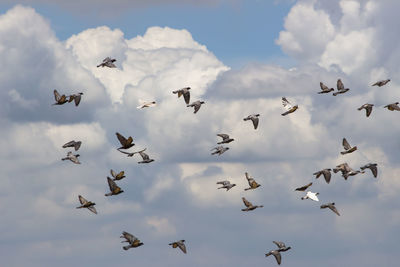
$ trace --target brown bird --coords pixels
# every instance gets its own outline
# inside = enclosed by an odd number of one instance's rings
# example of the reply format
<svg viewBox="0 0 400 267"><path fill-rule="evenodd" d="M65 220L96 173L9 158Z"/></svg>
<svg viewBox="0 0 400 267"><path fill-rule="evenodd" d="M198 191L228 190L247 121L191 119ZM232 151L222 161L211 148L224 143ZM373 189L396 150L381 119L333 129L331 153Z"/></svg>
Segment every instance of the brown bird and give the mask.
<svg viewBox="0 0 400 267"><path fill-rule="evenodd" d="M81 204L81 206L75 208L78 208L76 209L82 208L86 208L92 212L96 214L97 214L97 212L94 206L95 205L96 205L95 203L87 200L83 197L80 195L79 194L78 198Z"/></svg>
<svg viewBox="0 0 400 267"><path fill-rule="evenodd" d="M369 117L372 111L374 104L370 104L366 103L367 104L364 104L360 107L357 109L360 111L363 109L367 110L366 111L366 117Z"/></svg>
<svg viewBox="0 0 400 267"><path fill-rule="evenodd" d="M339 217L340 215L335 206L335 203L326 203L328 204L321 205L320 208L323 209L328 208L338 215Z"/></svg>
<svg viewBox="0 0 400 267"><path fill-rule="evenodd" d="M242 209L242 211L249 211L253 210L257 208L262 208L263 206L264 205L257 206L259 205L254 205L243 197L242 198L243 202L246 207L247 208Z"/></svg>
<svg viewBox="0 0 400 267"><path fill-rule="evenodd" d="M194 114L196 114L199 110L202 104L206 104L205 103L204 101L196 101L194 102L189 105L186 106L189 107L194 107Z"/></svg>
<svg viewBox="0 0 400 267"><path fill-rule="evenodd" d="M123 149L128 149L136 144L133 143L133 139L130 135L127 140L124 136L123 137L120 133L116 132L117 137L121 145L122 146L118 148L118 150Z"/></svg>
<svg viewBox="0 0 400 267"><path fill-rule="evenodd" d="M313 175L316 175L316 179L318 179L322 174L324 177L327 184L328 182L328 185L331 179L331 171L330 173L331 169L329 167L328 169L324 169L320 171L313 173Z"/></svg>
<svg viewBox="0 0 400 267"><path fill-rule="evenodd" d="M117 195L123 192L125 192L109 177L107 177L108 184L110 189L110 193L105 194L105 196L108 196Z"/></svg>
<svg viewBox="0 0 400 267"><path fill-rule="evenodd" d="M172 248L176 248L178 247L180 248L182 252L186 254L187 253L185 243L184 245L185 240L182 240L178 241L168 244L172 246Z"/></svg>
<svg viewBox="0 0 400 267"><path fill-rule="evenodd" d="M56 103L52 104L55 105L62 105L68 102L67 98L63 93L62 97L58 92L57 90L54 90L54 95Z"/></svg>
<svg viewBox="0 0 400 267"><path fill-rule="evenodd" d="M310 183L306 185L295 189L295 191L304 191L308 188L313 184L311 181Z"/></svg>
<svg viewBox="0 0 400 267"><path fill-rule="evenodd" d="M113 178L114 178L113 181L120 180L126 177L124 174L124 171L119 172L118 174L113 170L111 168L110 172Z"/></svg>
<svg viewBox="0 0 400 267"><path fill-rule="evenodd" d="M250 177L248 173L246 171L245 175L247 180L250 187L243 190L245 190L245 191L253 189L255 189L261 186L261 185L257 183L254 179L255 178Z"/></svg>
<svg viewBox="0 0 400 267"><path fill-rule="evenodd" d="M296 111L298 109L298 105L292 106L290 102L285 98L287 97L282 97L282 104L283 106L287 111L281 114L283 116L285 116Z"/></svg>
<svg viewBox="0 0 400 267"><path fill-rule="evenodd" d="M321 82L320 83L320 87L322 91L318 92L318 94L322 94L332 92L330 91L334 91L334 88L329 88Z"/></svg>
<svg viewBox="0 0 400 267"><path fill-rule="evenodd" d="M76 94L70 95L69 98L68 102L70 102L74 101L76 107L77 106L78 106L81 100L81 95L82 97L83 93L78 93Z"/></svg>
<svg viewBox="0 0 400 267"><path fill-rule="evenodd" d="M345 151L340 152L342 155L351 153L357 150L357 146L351 147L349 143L347 142L346 138L343 138L342 142L343 148L344 146Z"/></svg>
<svg viewBox="0 0 400 267"><path fill-rule="evenodd" d="M65 148L70 147L74 147L75 151L79 150L80 147L82 142L81 141L77 141L71 140L73 141L68 142L61 147Z"/></svg>
<svg viewBox="0 0 400 267"><path fill-rule="evenodd" d="M121 235L120 238L124 238L127 240L121 241L121 243L126 242L130 243L129 244L129 245L123 247L124 250L127 250L131 248L135 248L143 245L143 244L138 238L127 232L123 231L122 233L122 237Z"/></svg>
<svg viewBox="0 0 400 267"><path fill-rule="evenodd" d="M396 111L400 111L400 107L398 106L399 102L394 102L396 103L389 104L383 107L386 108L391 111L398 110Z"/></svg>
<svg viewBox="0 0 400 267"><path fill-rule="evenodd" d="M109 57L106 57L101 64L97 65L97 67L103 67L116 68L116 65L113 63L117 60L115 59L113 59Z"/></svg>
<svg viewBox="0 0 400 267"><path fill-rule="evenodd" d="M173 91L173 94L178 94L178 98L182 96L183 95L185 103L188 105L190 101L190 94L189 90L191 89L190 87L186 87L184 88L183 88Z"/></svg>
<svg viewBox="0 0 400 267"><path fill-rule="evenodd" d="M344 86L340 78L339 80L338 78L337 83L337 89L338 91L334 93L333 92L333 96L337 96L339 94L343 94L350 90L349 88L344 88Z"/></svg>
<svg viewBox="0 0 400 267"><path fill-rule="evenodd" d="M385 85L392 80L388 79L385 79L387 80L382 80L378 81L371 86L377 86L381 87Z"/></svg>

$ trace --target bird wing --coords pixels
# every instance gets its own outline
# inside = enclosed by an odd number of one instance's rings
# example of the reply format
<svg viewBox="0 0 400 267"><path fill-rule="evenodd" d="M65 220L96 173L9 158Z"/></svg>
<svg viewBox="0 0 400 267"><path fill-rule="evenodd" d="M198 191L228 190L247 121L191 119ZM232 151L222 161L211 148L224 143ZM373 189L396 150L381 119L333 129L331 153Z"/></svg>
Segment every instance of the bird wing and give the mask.
<svg viewBox="0 0 400 267"><path fill-rule="evenodd" d="M347 142L346 138L343 138L342 144L345 150L347 150L351 149L351 147L349 143Z"/></svg>
<svg viewBox="0 0 400 267"><path fill-rule="evenodd" d="M331 172L328 170L324 170L322 171L325 179L327 183L329 183L331 179Z"/></svg>
<svg viewBox="0 0 400 267"><path fill-rule="evenodd" d="M80 195L78 197L81 204L84 205L89 202L85 199L85 198Z"/></svg>
<svg viewBox="0 0 400 267"><path fill-rule="evenodd" d="M118 173L115 177L115 178L120 179L124 176L124 171L122 171Z"/></svg>
<svg viewBox="0 0 400 267"><path fill-rule="evenodd" d="M366 111L366 116L369 117L372 111L372 106L367 106L365 107Z"/></svg>
<svg viewBox="0 0 400 267"><path fill-rule="evenodd" d="M129 233L124 231L123 233L122 231L122 236L120 237L124 237L131 245L135 240L138 240L138 238L133 235Z"/></svg>
<svg viewBox="0 0 400 267"><path fill-rule="evenodd" d="M142 151L139 152L139 153L141 156L143 160L148 160L149 158L149 156L145 153Z"/></svg>
<svg viewBox="0 0 400 267"><path fill-rule="evenodd" d="M59 100L61 102L65 102L66 100L66 96L64 95L62 95Z"/></svg>
<svg viewBox="0 0 400 267"><path fill-rule="evenodd" d="M320 83L320 87L322 91L327 91L330 89L328 87L321 82Z"/></svg>
<svg viewBox="0 0 400 267"><path fill-rule="evenodd" d="M292 109L292 105L290 103L286 98L287 97L282 97L282 103L284 108L288 110L288 111Z"/></svg>
<svg viewBox="0 0 400 267"><path fill-rule="evenodd" d="M281 263L281 255L279 251L275 251L271 254L273 254L279 266Z"/></svg>
<svg viewBox="0 0 400 267"><path fill-rule="evenodd" d="M178 247L182 250L182 252L186 254L186 247L184 243L180 241L178 242L177 243Z"/></svg>
<svg viewBox="0 0 400 267"><path fill-rule="evenodd" d="M76 106L78 106L81 100L81 94L76 94L78 95L74 95L74 101Z"/></svg>
<svg viewBox="0 0 400 267"><path fill-rule="evenodd" d="M340 91L345 89L343 84L340 78L339 80L338 78L337 83L337 90Z"/></svg>
<svg viewBox="0 0 400 267"><path fill-rule="evenodd" d="M81 164L80 163L76 155L71 155L70 158L71 161L77 164Z"/></svg>
<svg viewBox="0 0 400 267"><path fill-rule="evenodd" d="M246 207L252 207L253 206L251 202L250 202L246 199L243 197L242 198L243 202Z"/></svg>
<svg viewBox="0 0 400 267"><path fill-rule="evenodd" d="M295 191L304 191L313 184L312 183L311 181L310 183L306 185L295 189Z"/></svg>
<svg viewBox="0 0 400 267"><path fill-rule="evenodd" d="M113 192L118 186L116 184L111 178L107 177L108 184L111 192Z"/></svg>
<svg viewBox="0 0 400 267"><path fill-rule="evenodd" d="M312 193L311 194L307 194L309 198L315 201L319 201L319 200L316 194Z"/></svg>
<svg viewBox="0 0 400 267"><path fill-rule="evenodd" d="M111 169L110 172L111 176L115 178L117 175L113 169Z"/></svg>
<svg viewBox="0 0 400 267"><path fill-rule="evenodd" d="M56 103L57 101L58 103L61 97L57 90L54 90L54 95Z"/></svg>
<svg viewBox="0 0 400 267"><path fill-rule="evenodd" d="M201 106L201 104L199 103L193 103L194 105L194 113L197 113Z"/></svg>
<svg viewBox="0 0 400 267"><path fill-rule="evenodd" d="M377 177L378 170L376 165L372 165L368 168L370 168L375 178L376 177Z"/></svg>
<svg viewBox="0 0 400 267"><path fill-rule="evenodd" d="M282 242L278 241L274 241L272 242L278 246L278 248L284 248L287 246Z"/></svg>
<svg viewBox="0 0 400 267"><path fill-rule="evenodd" d="M95 207L93 206L88 207L89 210L96 214L97 214L97 211Z"/></svg>
<svg viewBox="0 0 400 267"><path fill-rule="evenodd" d="M229 139L229 135L225 134L218 134L216 135L220 137L224 140Z"/></svg>
<svg viewBox="0 0 400 267"><path fill-rule="evenodd" d="M254 117L256 116L252 117L251 118L251 119L253 123L254 129L257 129L259 121L258 117Z"/></svg>
<svg viewBox="0 0 400 267"><path fill-rule="evenodd" d="M74 143L74 147L75 151L79 150L80 147L82 143L81 141L78 141Z"/></svg>
<svg viewBox="0 0 400 267"><path fill-rule="evenodd" d="M190 102L190 92L188 90L184 90L183 94L186 105L187 104L191 103Z"/></svg>
<svg viewBox="0 0 400 267"><path fill-rule="evenodd" d="M220 181L215 184L220 184L224 186L228 185L231 183L228 181Z"/></svg>
<svg viewBox="0 0 400 267"><path fill-rule="evenodd" d="M339 217L340 215L338 211L334 205L333 204L329 204L331 205L328 205L328 208L338 215Z"/></svg>
<svg viewBox="0 0 400 267"><path fill-rule="evenodd" d="M68 142L61 147L65 148L75 146L75 141L74 140L69 142Z"/></svg>
<svg viewBox="0 0 400 267"><path fill-rule="evenodd" d="M119 133L117 131L116 133L117 137L122 146L125 146L127 143L127 139Z"/></svg>

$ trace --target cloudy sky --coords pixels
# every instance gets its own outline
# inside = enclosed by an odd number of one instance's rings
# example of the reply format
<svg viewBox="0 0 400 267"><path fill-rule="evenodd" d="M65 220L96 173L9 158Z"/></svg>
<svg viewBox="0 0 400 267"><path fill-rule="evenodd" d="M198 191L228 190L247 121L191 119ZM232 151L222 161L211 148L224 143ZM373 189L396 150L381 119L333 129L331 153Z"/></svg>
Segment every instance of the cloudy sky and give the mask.
<svg viewBox="0 0 400 267"><path fill-rule="evenodd" d="M275 258L263 255L274 247L273 240L283 241L293 248L283 254L283 266L398 266L400 165L399 113L382 107L400 100L400 72L399 21L396 13L400 6L398 0L286 0L264 1L252 0L186 1L178 0L126 1L70 1L26 0L15 6L15 1L0 1L0 52L3 64L0 80L1 161L0 226L0 254L3 266L133 266L276 266ZM351 177L346 181L338 174L334 174L330 183L313 177L313 173L346 162L355 170L367 163L378 163L378 178L374 178L369 170L364 174ZM133 151L144 148L155 161L149 164L138 164L139 156L129 158L118 152L117 131L134 139ZM106 198L109 170L124 171L127 177L117 183L125 193ZM63 144L73 139L82 141L79 165L59 160L70 150L61 148ZM53 89L65 94L84 92L80 105L53 106ZM187 86L191 86L191 101L202 100L206 102L197 114L171 91ZM334 88L339 77L351 91L336 97L318 94L320 81ZM219 140L216 133L229 133L235 140L221 157L209 154ZM140 238L144 246L124 252L119 235L125 230ZM304 194L293 189L313 181L311 191L320 193L320 203L300 199ZM78 194L94 202L99 215L78 208ZM295 113L282 117L281 96L300 106ZM107 55L116 58L117 69L95 68ZM343 136L359 149L355 153L341 156ZM169 242L186 239L187 255L168 247ZM257 130L242 119L252 113L260 113L260 124ZM245 171L263 186L246 192ZM238 185L229 191L217 190L216 182L227 179ZM264 208L242 213L242 197ZM136 109L140 99L158 102L156 107L142 110ZM326 202L335 202L341 216L318 207ZM365 103L375 104L370 118L356 109ZM391 78L391 83L379 88L371 86L375 81Z"/></svg>

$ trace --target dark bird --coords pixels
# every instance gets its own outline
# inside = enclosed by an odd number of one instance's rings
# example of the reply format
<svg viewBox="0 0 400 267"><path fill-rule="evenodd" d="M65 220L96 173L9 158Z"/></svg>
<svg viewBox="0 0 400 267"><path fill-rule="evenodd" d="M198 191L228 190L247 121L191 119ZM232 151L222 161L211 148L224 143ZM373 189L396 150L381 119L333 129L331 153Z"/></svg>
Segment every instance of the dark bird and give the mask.
<svg viewBox="0 0 400 267"><path fill-rule="evenodd" d="M130 135L127 140L124 136L123 137L120 133L116 132L117 137L121 145L122 146L118 148L118 150L123 149L128 149L136 144L133 143L133 139Z"/></svg>
<svg viewBox="0 0 400 267"><path fill-rule="evenodd" d="M296 111L298 109L298 105L292 106L290 102L285 98L287 97L282 97L282 104L283 106L287 111L281 114L283 116L285 116Z"/></svg>
<svg viewBox="0 0 400 267"><path fill-rule="evenodd" d="M371 171L374 177L376 178L378 173L377 164L375 163L369 163L359 168L362 170L366 170L364 169L369 168Z"/></svg>
<svg viewBox="0 0 400 267"><path fill-rule="evenodd" d="M96 205L95 203L87 200L83 197L80 194L78 197L79 201L81 204L81 206L75 208L78 208L76 209L82 208L86 208L92 212L96 214L97 214L97 212L94 206L95 205Z"/></svg>
<svg viewBox="0 0 400 267"><path fill-rule="evenodd" d="M215 184L221 184L222 186L217 189L226 189L227 192L229 190L235 186L237 185L235 184L231 184L229 180L228 182L227 180L225 181L220 181Z"/></svg>
<svg viewBox="0 0 400 267"><path fill-rule="evenodd" d="M255 189L261 186L261 185L257 183L254 179L255 178L250 177L248 173L246 171L245 176L246 178L250 187L243 190L245 190L245 191L253 189Z"/></svg>
<svg viewBox="0 0 400 267"><path fill-rule="evenodd" d="M183 88L173 91L173 94L178 94L178 98L182 96L183 95L185 103L188 105L190 102L190 94L189 90L191 89L190 87L186 87L184 88Z"/></svg>
<svg viewBox="0 0 400 267"><path fill-rule="evenodd" d="M211 150L211 151L216 150L210 154L212 155L216 155L215 154L221 155L228 150L229 150L229 147L218 146L212 149Z"/></svg>
<svg viewBox="0 0 400 267"><path fill-rule="evenodd" d="M310 183L306 185L295 189L295 191L304 191L308 188L313 184L311 181Z"/></svg>
<svg viewBox="0 0 400 267"><path fill-rule="evenodd" d="M349 88L344 88L344 86L340 78L339 80L338 78L337 83L337 92L333 93L333 96L337 96L339 94L343 94L350 90Z"/></svg>
<svg viewBox="0 0 400 267"><path fill-rule="evenodd" d="M347 163L342 163L342 164L335 166L337 167L333 169L333 172L336 173L339 171L341 171L342 175L346 181L349 176L353 176L359 173L363 173L366 171L361 171L359 170L355 171L351 168L349 166Z"/></svg>
<svg viewBox="0 0 400 267"><path fill-rule="evenodd" d="M68 102L72 102L73 101L75 102L75 106L78 106L81 100L81 95L82 97L83 93L78 93L76 94L70 95L69 98Z"/></svg>
<svg viewBox="0 0 400 267"><path fill-rule="evenodd" d="M389 104L383 107L386 108L391 111L398 110L396 111L400 111L400 107L398 106L399 102L394 102L396 103Z"/></svg>
<svg viewBox="0 0 400 267"><path fill-rule="evenodd" d="M321 82L320 83L320 87L322 91L318 92L318 94L322 94L332 92L330 91L334 91L334 88L329 88Z"/></svg>
<svg viewBox="0 0 400 267"><path fill-rule="evenodd" d="M140 163L149 163L154 161L154 159L150 159L149 156L145 153L144 152L145 148L144 150L138 152L142 158L142 161L137 162Z"/></svg>
<svg viewBox="0 0 400 267"><path fill-rule="evenodd" d="M123 235L119 237L121 238L125 238L125 240L124 241L120 241L122 242L120 243L127 242L130 244L128 245L123 247L124 250L127 250L131 248L135 248L143 245L143 244L138 238L127 232L123 231L122 234Z"/></svg>
<svg viewBox="0 0 400 267"><path fill-rule="evenodd" d="M366 111L366 117L369 117L372 111L374 104L370 104L366 103L367 104L364 104L360 107L357 109L360 111L363 109L367 110Z"/></svg>
<svg viewBox="0 0 400 267"><path fill-rule="evenodd" d="M277 241L273 241L273 243L277 245L278 249L280 252L284 252L292 248L290 246L288 247L286 246L284 242Z"/></svg>
<svg viewBox="0 0 400 267"><path fill-rule="evenodd" d="M328 169L325 169L318 171L312 174L315 175L316 175L316 179L318 179L322 174L324 177L327 184L328 182L328 185L331 179L331 171L330 173L331 169L330 168L326 168Z"/></svg>
<svg viewBox="0 0 400 267"><path fill-rule="evenodd" d="M52 104L55 105L62 105L68 102L67 98L63 93L62 97L58 92L57 90L54 90L54 95L56 103Z"/></svg>
<svg viewBox="0 0 400 267"><path fill-rule="evenodd" d="M263 208L263 205L257 206L259 205L254 205L246 199L247 198L242 197L243 202L246 207L247 208L242 209L242 211L249 211L253 210L257 208Z"/></svg>
<svg viewBox="0 0 400 267"><path fill-rule="evenodd" d="M229 137L229 135L227 134L218 134L216 135L222 138L222 141L217 143L218 144L222 144L229 143L233 141L234 141L234 139Z"/></svg>
<svg viewBox="0 0 400 267"><path fill-rule="evenodd" d="M357 150L357 146L351 147L349 143L347 142L346 138L343 138L342 142L343 148L344 146L345 151L340 152L342 155L351 153Z"/></svg>
<svg viewBox="0 0 400 267"><path fill-rule="evenodd" d="M108 196L117 195L123 192L125 192L109 177L107 177L108 185L109 185L110 193L105 194L105 196Z"/></svg>
<svg viewBox="0 0 400 267"><path fill-rule="evenodd" d="M388 79L385 79L387 80L382 80L378 81L371 86L376 86L381 87L385 85L392 80Z"/></svg>
<svg viewBox="0 0 400 267"><path fill-rule="evenodd" d="M256 129L257 129L259 122L259 118L257 118L261 115L259 114L254 114L250 115L243 119L245 121L251 120L253 124L255 130Z"/></svg>
<svg viewBox="0 0 400 267"><path fill-rule="evenodd" d="M112 174L113 180L113 181L120 180L124 178L125 178L124 171L122 171L117 174L115 171L111 169L110 172L111 176Z"/></svg>
<svg viewBox="0 0 400 267"><path fill-rule="evenodd" d="M77 141L71 140L73 141L68 142L61 147L65 148L70 147L74 147L75 151L79 150L80 147L82 142L81 141Z"/></svg>
<svg viewBox="0 0 400 267"><path fill-rule="evenodd" d="M335 203L326 203L328 204L321 205L320 208L323 209L328 208L338 215L339 217L340 215L338 211L335 206Z"/></svg>
<svg viewBox="0 0 400 267"><path fill-rule="evenodd" d="M205 103L204 101L196 101L194 102L189 105L186 106L189 107L194 107L194 114L198 112L202 104L206 104Z"/></svg>
<svg viewBox="0 0 400 267"><path fill-rule="evenodd" d="M110 57L106 57L101 64L97 65L97 67L103 67L116 68L116 65L113 63L116 62L116 59L111 59Z"/></svg>
<svg viewBox="0 0 400 267"><path fill-rule="evenodd" d="M171 246L173 247L171 248L175 248L179 247L180 248L182 252L186 254L187 253L185 243L184 245L185 240L179 240L181 241L177 241L169 244Z"/></svg>
<svg viewBox="0 0 400 267"><path fill-rule="evenodd" d="M66 154L68 155L64 158L62 158L63 162L65 160L69 160L74 163L77 164L81 164L78 159L79 155L80 156L79 154L74 154L76 155L72 154L72 152L70 151Z"/></svg>

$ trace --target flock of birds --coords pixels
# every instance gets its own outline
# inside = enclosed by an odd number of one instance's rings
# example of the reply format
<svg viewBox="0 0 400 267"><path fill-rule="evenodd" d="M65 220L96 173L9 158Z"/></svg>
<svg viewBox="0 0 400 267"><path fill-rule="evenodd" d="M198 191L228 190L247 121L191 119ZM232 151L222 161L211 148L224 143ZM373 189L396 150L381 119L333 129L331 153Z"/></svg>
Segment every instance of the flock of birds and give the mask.
<svg viewBox="0 0 400 267"><path fill-rule="evenodd" d="M377 177L378 171L376 163L369 163L363 166L358 170L353 170L346 162L336 166L335 168L327 168L314 173L316 180L322 175L329 185L332 176L331 171L335 173L340 172L343 178L347 180L349 176L353 176L361 173L365 173L365 169L370 169L374 177ZM133 157L136 153L143 159L137 163L147 164L155 161L145 153L146 148L133 152L122 151L129 149L135 145L131 136L127 138L116 131L116 136L121 146L116 149L129 157ZM124 170L118 173L111 169L110 173L113 178L107 177L107 180L110 191L104 195L109 196L117 195L124 192L115 182L125 178ZM196 114L205 102L200 100L190 103L190 86L171 92L177 94L178 98L182 96L187 107L193 107ZM73 101L77 107L81 100L82 93L73 94L68 96L59 94L57 90L53 90L56 103L52 105L62 105ZM230 149L224 145L222 144L228 144L234 141L228 134L220 133L216 135L223 139L212 150L211 155L221 155ZM280 266L282 259L280 254L292 248L280 241L272 241L278 247L265 254L266 257L273 255ZM123 231L121 236L128 245L122 247L125 250L138 247L144 245L139 239L130 233ZM94 202L90 201L79 195L78 199L81 205L76 209L86 208L95 214L97 214ZM280 115L285 116L294 112L299 108L298 105L293 105L284 97L282 97L282 105L286 111ZM246 172L245 174L249 187L244 189L245 191L254 190L261 186L255 179ZM344 151L340 152L343 155L352 153L357 150L357 146L351 146L344 137L342 143ZM248 212L264 206L262 205L254 205L244 197L241 197L245 206L242 211ZM245 122L251 120L255 131L259 124L259 120L260 114L252 114L243 119ZM115 59L108 57L96 67L101 67L116 68ZM333 93L333 97L347 92L351 89L345 88L340 78L337 81L337 91ZM61 160L69 160L76 164L80 164L79 155L69 151L66 156ZM173 248L179 248L183 253L187 253L184 239L168 244ZM77 152L81 146L82 142L73 140L61 146L64 148L73 148ZM215 183L222 186L216 188L229 190L237 185L227 180ZM318 192L307 191L305 196L301 197L302 200L309 199L315 201L319 201ZM321 210L328 208L337 215L341 216L333 201L320 206ZM156 105L156 101L139 101L142 103L136 108L140 109L152 107ZM336 90L327 86L320 82L321 91L317 94L326 94ZM373 104L366 103L357 110L365 109L368 118L372 111ZM400 111L399 102L384 106L389 110L393 111L395 110ZM305 191L314 184L311 182L306 185L296 188L295 191ZM387 79L375 83L371 86L384 86L391 80Z"/></svg>

